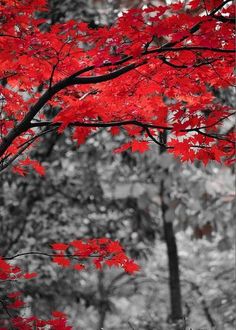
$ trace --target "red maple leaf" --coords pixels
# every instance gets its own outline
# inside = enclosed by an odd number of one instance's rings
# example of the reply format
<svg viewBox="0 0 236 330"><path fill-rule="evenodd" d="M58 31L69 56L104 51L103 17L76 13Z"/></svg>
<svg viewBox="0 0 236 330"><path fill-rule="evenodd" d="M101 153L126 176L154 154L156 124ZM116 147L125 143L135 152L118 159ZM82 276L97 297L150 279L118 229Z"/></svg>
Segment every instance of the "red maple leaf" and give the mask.
<svg viewBox="0 0 236 330"><path fill-rule="evenodd" d="M25 273L24 276L25 279L31 279L36 277L39 275L35 272L31 272L33 273Z"/></svg>
<svg viewBox="0 0 236 330"><path fill-rule="evenodd" d="M133 140L131 144L131 148L132 152L137 152L135 151L142 153L148 150L149 150L149 143L147 141L143 141Z"/></svg>
<svg viewBox="0 0 236 330"><path fill-rule="evenodd" d="M129 260L125 262L123 266L124 269L127 273L132 274L135 272L136 272L140 270L140 266L137 264L132 260Z"/></svg>
<svg viewBox="0 0 236 330"><path fill-rule="evenodd" d="M69 246L68 244L62 243L54 243L52 244L51 245L52 249L54 250L58 250L65 251Z"/></svg>
<svg viewBox="0 0 236 330"><path fill-rule="evenodd" d="M52 261L63 267L69 267L71 263L69 259L61 255L59 256L54 256L52 259Z"/></svg>

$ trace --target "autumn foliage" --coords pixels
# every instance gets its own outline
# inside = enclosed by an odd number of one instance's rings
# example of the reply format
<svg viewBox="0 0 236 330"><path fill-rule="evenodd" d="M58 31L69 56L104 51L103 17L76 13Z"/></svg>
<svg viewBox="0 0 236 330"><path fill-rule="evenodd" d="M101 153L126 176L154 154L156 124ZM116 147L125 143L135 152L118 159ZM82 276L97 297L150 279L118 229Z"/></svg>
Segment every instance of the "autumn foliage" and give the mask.
<svg viewBox="0 0 236 330"><path fill-rule="evenodd" d="M21 280L29 280L34 278L38 275L36 272L28 273L24 273L20 267L11 264L7 261L28 255L34 256L36 255L48 257L55 263L64 268L69 267L75 271L80 271L84 270L90 258L95 267L100 271L105 264L109 267L119 267L124 269L128 274L132 274L138 271L139 267L133 260L128 258L125 253L119 242L104 238L99 239L83 240L75 240L67 244L63 243L54 243L51 247L54 253L53 254L40 252L35 252L21 253L14 256L0 258L0 281L4 283L5 281L15 283ZM0 330L7 329L5 325L14 325L15 329L27 330L28 329L43 329L47 325L52 329L62 330L73 329L67 325L67 318L65 314L61 312L55 311L52 313L53 319L47 321L45 320L40 320L34 316L29 317L17 316L13 316L11 313L12 310L18 310L27 306L21 297L23 292L17 291L12 291L7 294L7 297L0 296L0 301L2 307L10 318L10 324L8 320L0 320Z"/></svg>
<svg viewBox="0 0 236 330"><path fill-rule="evenodd" d="M235 133L225 127L225 123L234 113L232 109L224 104L213 93L220 88L228 88L234 85L233 65L235 60L234 43L234 6L232 1L195 0L175 3L167 6L136 8L122 14L113 26L92 29L85 23L72 20L48 26L39 14L47 10L46 0L7 0L0 2L0 164L0 171L12 165L14 171L24 176L27 172L27 168L31 167L41 175L46 173L39 161L30 158L29 152L45 134L56 131L62 134L67 127L72 127L72 138L80 144L84 143L89 135L101 127L107 128L112 135L119 135L123 131L127 136L127 141L113 152L128 150L134 152L146 152L150 147L150 143L155 143L183 161L201 160L205 165L212 160L230 165L234 160ZM86 241L74 241L68 244L56 243L52 245L53 250L52 261L63 267L69 267L75 270L81 270L85 268L84 260L90 258L98 270L104 265L121 267L128 273L133 273L139 269L138 265L128 258L118 242L101 239ZM66 324L66 318L63 313L55 312L52 320L44 321L35 318L10 317L12 324L18 329L42 328L48 325L55 329L71 329ZM21 269L8 263L3 257L0 261L0 273L1 281L7 281L33 278L36 274L23 273ZM11 317L9 310L22 307L21 293L13 292L8 294L7 301L1 298L2 306ZM57 109L53 119L49 112L51 108Z"/></svg>
<svg viewBox="0 0 236 330"><path fill-rule="evenodd" d="M16 161L14 170L23 176L30 165L41 174L45 174L43 168L35 161L26 156L20 157L36 144L40 136L56 130L61 133L69 126L73 127L72 137L80 144L85 142L86 138L99 127L111 127L110 134L119 134L121 128L126 131L129 140L115 152L120 152L127 149L140 152L148 150L150 141L158 143L183 161L202 160L205 164L211 160L231 164L234 153L235 133L225 131L224 123L233 113L231 108L221 103L214 95L214 90L231 87L234 82L233 70L234 60L234 6L232 1L206 1L196 0L164 6L132 9L122 15L112 27L104 27L93 29L83 22L70 21L45 28L44 21L36 14L47 9L45 1L9 1L0 1L1 21L0 48L1 54L0 77L2 82L0 86L1 104L1 134L0 153L2 170ZM58 113L52 119L47 115L49 107L57 107ZM169 133L166 142L159 136L165 131Z"/></svg>

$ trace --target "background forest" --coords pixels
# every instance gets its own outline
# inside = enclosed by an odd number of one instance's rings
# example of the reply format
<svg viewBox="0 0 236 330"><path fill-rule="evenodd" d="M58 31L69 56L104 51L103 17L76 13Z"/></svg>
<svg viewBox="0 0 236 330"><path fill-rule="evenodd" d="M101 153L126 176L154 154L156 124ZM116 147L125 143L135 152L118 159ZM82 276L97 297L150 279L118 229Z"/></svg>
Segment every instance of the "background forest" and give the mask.
<svg viewBox="0 0 236 330"><path fill-rule="evenodd" d="M42 178L32 172L25 178L7 171L1 174L0 187L0 230L1 234L0 255L11 255L24 251L45 251L51 242L64 242L79 238L106 237L119 240L129 256L136 259L143 268L135 277L116 270L74 272L60 269L44 258L28 256L20 261L28 271L40 270L38 279L24 284L23 289L27 302L31 303L35 315L47 318L54 309L66 312L75 329L98 330L102 328L117 330L171 330L171 300L175 299L176 292L171 296L168 265L170 255L167 249L166 229L173 234L172 240L177 246L178 257L174 262L179 262L181 298L176 287L178 297L182 302L181 312L185 319L184 323L185 329L209 329L230 330L235 328L234 234L233 227L236 210L234 200L234 169L221 167L214 162L205 167L201 163L182 164L170 155L160 151L156 145L143 154L126 152L119 154L111 153L125 138L125 134L117 136L114 130L112 139L105 129L101 129L88 138L86 143L78 147L66 134L62 136L54 132L45 137L34 153L34 158L39 160L46 168L46 175ZM69 0L60 1L51 0L48 24L73 18L88 22L94 27L113 23L121 9L144 5L149 1ZM227 104L235 104L235 97L231 90L216 91L216 97L220 98ZM52 113L56 110L49 108Z"/></svg>

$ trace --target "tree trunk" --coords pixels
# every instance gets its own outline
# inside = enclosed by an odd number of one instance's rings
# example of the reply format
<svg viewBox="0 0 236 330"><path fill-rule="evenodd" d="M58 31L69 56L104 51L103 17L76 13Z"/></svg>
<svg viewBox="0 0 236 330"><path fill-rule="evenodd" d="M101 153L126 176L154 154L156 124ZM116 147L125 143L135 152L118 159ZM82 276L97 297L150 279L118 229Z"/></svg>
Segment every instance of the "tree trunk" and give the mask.
<svg viewBox="0 0 236 330"><path fill-rule="evenodd" d="M180 277L179 270L179 262L177 244L175 235L172 221L167 221L166 217L166 213L169 207L165 201L166 190L165 192L165 178L169 176L169 172L167 168L163 174L163 179L161 180L160 187L161 209L162 213L164 238L167 248L168 261L169 275L169 279L170 301L171 311L170 318L172 322L176 324L176 330L184 330L183 317L182 309ZM167 135L166 132L160 135L161 142L166 143L167 139ZM160 155L166 150L161 147L160 150Z"/></svg>
<svg viewBox="0 0 236 330"><path fill-rule="evenodd" d="M105 321L107 310L107 296L106 291L104 285L103 279L104 275L102 269L98 274L98 290L99 296L98 315L98 323L97 330L101 330L104 329Z"/></svg>
<svg viewBox="0 0 236 330"><path fill-rule="evenodd" d="M171 321L175 323L183 319L182 309L181 296L180 278L179 271L179 263L177 246L176 239L173 227L173 223L166 220L166 212L168 208L164 201L164 180L161 183L161 192L162 214L163 220L164 238L166 243L167 249L168 260L169 272L169 282L170 294L171 316ZM176 327L180 330L181 328Z"/></svg>
<svg viewBox="0 0 236 330"><path fill-rule="evenodd" d="M165 239L167 247L168 258L169 268L169 283L170 289L171 311L171 319L175 322L181 319L182 319L182 315L181 292L180 286L179 267L178 253L177 249L176 240L173 230L173 226L172 223L165 222L164 225L164 231Z"/></svg>

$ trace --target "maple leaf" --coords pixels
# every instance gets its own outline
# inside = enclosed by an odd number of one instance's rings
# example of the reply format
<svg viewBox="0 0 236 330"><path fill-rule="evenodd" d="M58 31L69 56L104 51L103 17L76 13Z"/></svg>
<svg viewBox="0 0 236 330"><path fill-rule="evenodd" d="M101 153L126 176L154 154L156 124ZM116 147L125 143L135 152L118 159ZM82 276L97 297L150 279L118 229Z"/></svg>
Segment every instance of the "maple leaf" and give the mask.
<svg viewBox="0 0 236 330"><path fill-rule="evenodd" d="M34 160L31 159L27 157L28 158L24 158L26 159L20 161L19 164L22 166L32 166L35 170L36 172L42 176L45 175L45 170L44 168L38 161ZM20 174L19 172L19 168L18 171L19 175Z"/></svg>
<svg viewBox="0 0 236 330"><path fill-rule="evenodd" d="M57 250L65 251L69 246L68 244L62 243L55 243L51 244L52 249Z"/></svg>
<svg viewBox="0 0 236 330"><path fill-rule="evenodd" d="M130 143L132 142L127 142L129 143L124 143L121 147L114 149L114 151L112 152L116 153L120 153L130 148L132 144Z"/></svg>
<svg viewBox="0 0 236 330"><path fill-rule="evenodd" d="M39 275L35 272L31 272L33 273L25 273L24 276L25 279L31 279L36 277Z"/></svg>
<svg viewBox="0 0 236 330"><path fill-rule="evenodd" d="M21 295L23 293L21 291L18 291L10 293L7 295L9 298L15 298Z"/></svg>
<svg viewBox="0 0 236 330"><path fill-rule="evenodd" d="M91 245L86 243L81 240L75 240L70 243L71 247L72 245L75 249L75 254L76 254L82 257L82 256L85 257L89 256L93 251L93 248L92 250Z"/></svg>
<svg viewBox="0 0 236 330"><path fill-rule="evenodd" d="M123 249L118 241L113 241L115 242L110 242L107 247L108 248L106 248L109 253L118 253L123 252Z"/></svg>
<svg viewBox="0 0 236 330"><path fill-rule="evenodd" d="M120 264L116 259L112 258L107 260L106 259L105 264L108 265L109 267L116 266L114 267L119 267L120 265Z"/></svg>
<svg viewBox="0 0 236 330"><path fill-rule="evenodd" d="M54 311L51 313L53 317L58 318L62 318L66 319L66 314L62 312L58 311Z"/></svg>
<svg viewBox="0 0 236 330"><path fill-rule="evenodd" d="M113 136L120 134L120 128L118 127L111 127L110 131Z"/></svg>
<svg viewBox="0 0 236 330"><path fill-rule="evenodd" d="M102 258L95 258L93 261L94 264L96 268L100 270L101 268L102 270Z"/></svg>
<svg viewBox="0 0 236 330"><path fill-rule="evenodd" d="M148 150L149 150L149 143L147 141L143 141L133 140L131 144L131 148L132 152L137 152L135 151L142 153Z"/></svg>
<svg viewBox="0 0 236 330"><path fill-rule="evenodd" d="M80 271L85 269L85 266L82 264L75 264L73 267L74 269Z"/></svg>
<svg viewBox="0 0 236 330"><path fill-rule="evenodd" d="M69 267L71 263L69 259L61 255L57 256L54 256L52 259L52 261L63 267Z"/></svg>
<svg viewBox="0 0 236 330"><path fill-rule="evenodd" d="M123 266L122 266L127 273L132 274L135 272L136 272L140 270L140 266L137 264L132 260L129 260L125 262Z"/></svg>
<svg viewBox="0 0 236 330"><path fill-rule="evenodd" d="M10 304L7 305L7 308L13 309L17 309L22 307L26 304L24 302L18 299L15 300L15 301Z"/></svg>
<svg viewBox="0 0 236 330"><path fill-rule="evenodd" d="M194 9L195 9L199 7L201 3L202 0L193 0L192 1L191 0L189 4L193 10Z"/></svg>
<svg viewBox="0 0 236 330"><path fill-rule="evenodd" d="M178 11L182 9L183 7L183 3L181 2L177 2L179 3L171 4L170 7L173 11Z"/></svg>
<svg viewBox="0 0 236 330"><path fill-rule="evenodd" d="M5 271L3 272L9 273L11 270L11 266L4 260L0 257L0 270Z"/></svg>
<svg viewBox="0 0 236 330"><path fill-rule="evenodd" d="M39 175L44 176L45 174L45 169L40 163L36 162L34 162L33 167L35 170Z"/></svg>
<svg viewBox="0 0 236 330"><path fill-rule="evenodd" d="M18 165L14 165L16 166L13 166L12 171L13 169L13 172L17 173L22 176L25 176L27 174L27 170Z"/></svg>

